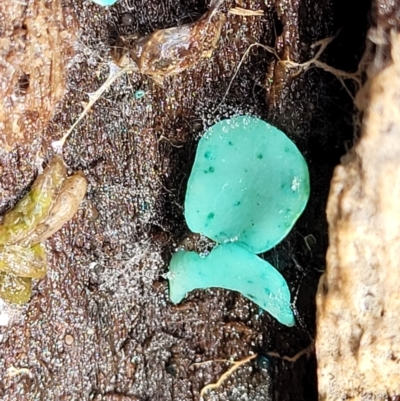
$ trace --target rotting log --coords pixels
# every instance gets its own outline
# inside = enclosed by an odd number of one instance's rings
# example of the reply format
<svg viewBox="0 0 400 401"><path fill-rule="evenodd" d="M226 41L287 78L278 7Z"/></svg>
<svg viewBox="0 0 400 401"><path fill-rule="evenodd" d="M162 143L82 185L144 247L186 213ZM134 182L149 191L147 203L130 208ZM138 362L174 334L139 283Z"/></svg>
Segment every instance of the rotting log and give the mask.
<svg viewBox="0 0 400 401"><path fill-rule="evenodd" d="M319 400L397 400L400 395L400 300L398 284L400 280L400 66L400 34L394 29L380 23L378 14L377 26L369 31L369 39L375 46L374 56L367 70L367 81L356 97L356 104L361 114L361 128L359 140L335 169L331 185L327 208L327 215L329 226L329 246L327 254L327 271L321 278L317 295L317 332L316 345L318 368Z"/></svg>
<svg viewBox="0 0 400 401"><path fill-rule="evenodd" d="M224 361L239 360L253 352L265 353L237 371L216 392L207 394L206 398L295 401L314 401L316 397L315 358L295 358L309 344L314 332L314 308L312 302L325 250L325 225L323 213L327 183L347 133L342 113L349 99L336 80L322 70L310 69L306 72L274 70L273 56L256 47L237 69L250 43L274 46L276 41L280 56L299 63L312 57L311 43L332 35L344 24L334 15L345 15L350 22L346 34L338 38L339 50L327 49L333 59L356 61L360 43L358 37L365 32L358 21L364 17L359 7L349 8L321 0L279 0L268 4L264 18L239 16L228 13L222 41L212 58L167 81L163 89L138 73L120 78L69 138L64 155L71 169L83 169L90 182L88 195L80 213L48 242L50 268L48 276L34 287L35 294L8 326L0 327L0 399L6 401L47 400L145 401L196 401L202 388L218 379L228 367ZM248 113L261 116L287 132L306 154L313 177L313 196L305 213L285 243L271 253L271 259L278 261L293 290L299 286L300 265L307 266L308 271L300 286L296 306L304 324L285 330L267 314L259 315L257 308L237 294L221 290L193 292L183 305L174 308L168 300L168 287L161 275L186 229L182 212L184 193L198 137L214 118L216 107L218 119L236 113ZM103 45L112 27L128 11L135 17L134 26L151 33L155 28L178 26L182 17L193 17L206 11L209 1L121 1L106 9L84 0L66 0L77 16L83 33L76 48L77 56L69 71L69 91L49 129L44 132L44 142L50 143L68 129L82 110L82 105L107 77ZM27 146L0 157L0 206L2 214L15 204L34 176L35 148ZM246 0L241 6L251 9L264 8L265 0ZM315 237L315 244L308 248L304 245L304 235ZM134 96L137 89L145 91L145 97L137 101ZM343 47L353 56L346 58Z"/></svg>
<svg viewBox="0 0 400 401"><path fill-rule="evenodd" d="M73 33L76 23L69 9L63 6L61 1L46 2L39 0L30 0L22 2L4 0L0 1L0 149L9 151L17 146L25 143L30 144L35 138L39 138L50 119L54 116L56 106L64 94L66 86L66 62L72 53Z"/></svg>

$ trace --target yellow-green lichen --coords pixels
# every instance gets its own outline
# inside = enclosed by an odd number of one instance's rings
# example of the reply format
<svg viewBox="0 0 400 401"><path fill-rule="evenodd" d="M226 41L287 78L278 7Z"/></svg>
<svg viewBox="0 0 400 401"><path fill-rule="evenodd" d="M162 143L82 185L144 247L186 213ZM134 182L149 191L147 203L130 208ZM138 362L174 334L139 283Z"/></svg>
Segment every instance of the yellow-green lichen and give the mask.
<svg viewBox="0 0 400 401"><path fill-rule="evenodd" d="M55 157L37 178L28 194L18 202L16 206L5 215L0 226L0 297L7 301L19 304L29 301L31 293L31 279L41 279L46 275L47 265L47 259L44 247L41 243L49 237L75 214L86 192L88 182L80 171L67 179L66 172L66 167L61 157Z"/></svg>

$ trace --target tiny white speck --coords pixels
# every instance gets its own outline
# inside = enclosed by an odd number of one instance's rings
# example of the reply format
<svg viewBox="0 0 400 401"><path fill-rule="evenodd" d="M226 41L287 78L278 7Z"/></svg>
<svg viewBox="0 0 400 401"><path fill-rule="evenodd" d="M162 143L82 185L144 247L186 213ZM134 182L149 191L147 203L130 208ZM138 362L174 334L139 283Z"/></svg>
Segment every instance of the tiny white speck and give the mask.
<svg viewBox="0 0 400 401"><path fill-rule="evenodd" d="M58 154L62 153L62 149L64 142L65 141L59 140L57 141L53 141L51 144L52 147L55 153L56 152Z"/></svg>
<svg viewBox="0 0 400 401"><path fill-rule="evenodd" d="M301 181L298 177L295 176L292 181L291 187L292 191L297 191L299 189Z"/></svg>
<svg viewBox="0 0 400 401"><path fill-rule="evenodd" d="M1 300L0 301L0 326L8 326L8 325L10 321L10 316L8 312L7 311L7 306L5 302Z"/></svg>
<svg viewBox="0 0 400 401"><path fill-rule="evenodd" d="M0 316L0 326L8 326L8 324L10 320L10 316L6 313L1 313Z"/></svg>

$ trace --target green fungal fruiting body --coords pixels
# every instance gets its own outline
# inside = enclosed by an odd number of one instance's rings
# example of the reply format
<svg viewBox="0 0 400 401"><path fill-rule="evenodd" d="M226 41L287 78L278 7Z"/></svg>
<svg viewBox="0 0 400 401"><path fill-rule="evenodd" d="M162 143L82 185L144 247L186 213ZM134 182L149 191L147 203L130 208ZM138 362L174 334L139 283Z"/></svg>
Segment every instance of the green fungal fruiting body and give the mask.
<svg viewBox="0 0 400 401"><path fill-rule="evenodd" d="M179 251L172 258L168 275L171 301L177 303L183 299L186 293L194 289L220 287L238 291L269 312L279 321L288 326L294 325L294 317L290 304L290 294L286 281L276 269L256 255L274 247L287 235L303 211L309 198L310 189L308 167L303 157L295 145L282 131L255 117L239 116L218 122L207 131L199 142L193 167L188 182L185 200L185 219L191 230L211 238L218 243L209 256L202 258L194 252Z"/></svg>
<svg viewBox="0 0 400 401"><path fill-rule="evenodd" d="M99 5L104 6L104 7L113 5L118 0L91 0L95 3Z"/></svg>
<svg viewBox="0 0 400 401"><path fill-rule="evenodd" d="M268 312L284 325L294 326L294 319L290 303L290 292L282 275L270 264L237 244L228 243L216 246L208 256L202 257L194 252L179 251L173 256L167 276L170 288L170 298L173 303L179 303L187 293L195 289L202 288L218 287L238 291Z"/></svg>
<svg viewBox="0 0 400 401"><path fill-rule="evenodd" d="M199 142L195 160L188 183L185 202L185 219L191 231L202 234L220 243L228 241L236 241L252 252L257 254L269 250L283 239L289 232L304 209L309 196L309 180L307 164L294 143L280 130L257 118L246 116L241 116L219 122L209 129Z"/></svg>
<svg viewBox="0 0 400 401"><path fill-rule="evenodd" d="M137 90L136 92L135 90L134 96L136 100L138 100L144 97L145 95L145 91L143 90Z"/></svg>

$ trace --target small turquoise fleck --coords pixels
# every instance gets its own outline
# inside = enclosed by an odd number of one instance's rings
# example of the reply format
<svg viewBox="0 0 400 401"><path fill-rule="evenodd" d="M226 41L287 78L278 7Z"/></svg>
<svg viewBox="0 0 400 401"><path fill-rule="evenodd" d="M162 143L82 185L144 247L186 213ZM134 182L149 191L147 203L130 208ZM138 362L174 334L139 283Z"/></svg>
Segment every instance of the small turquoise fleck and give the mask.
<svg viewBox="0 0 400 401"><path fill-rule="evenodd" d="M135 91L134 95L135 99L138 99L136 100L143 98L145 95L145 91L141 90L136 90L138 91Z"/></svg>
<svg viewBox="0 0 400 401"><path fill-rule="evenodd" d="M109 6L114 4L117 0L92 0L93 2L102 6Z"/></svg>

